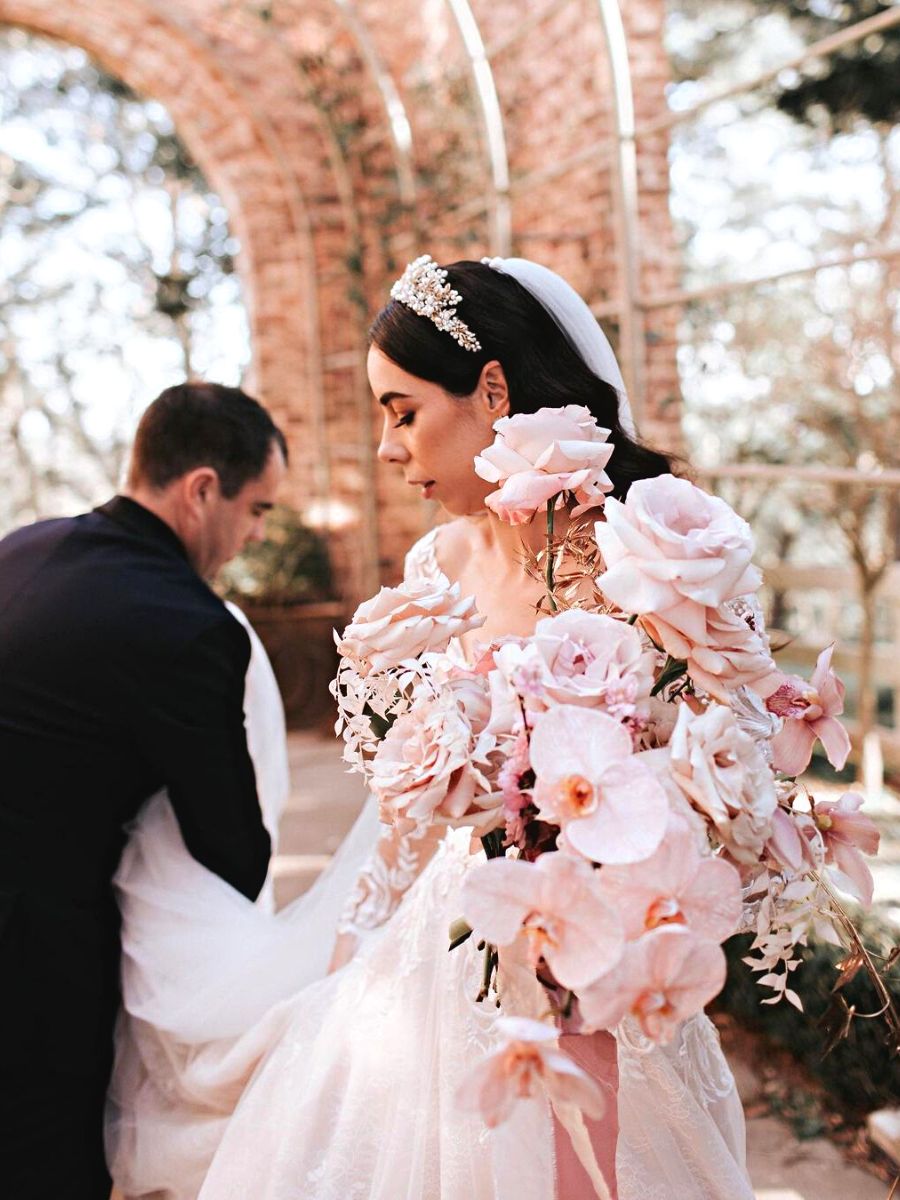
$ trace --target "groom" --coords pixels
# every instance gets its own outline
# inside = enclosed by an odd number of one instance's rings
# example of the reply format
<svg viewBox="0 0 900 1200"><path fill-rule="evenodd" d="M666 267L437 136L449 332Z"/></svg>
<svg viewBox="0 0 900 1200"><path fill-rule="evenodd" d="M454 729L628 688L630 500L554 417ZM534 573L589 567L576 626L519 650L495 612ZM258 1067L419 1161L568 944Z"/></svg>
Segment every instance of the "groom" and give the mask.
<svg viewBox="0 0 900 1200"><path fill-rule="evenodd" d="M239 389L198 382L169 388L152 403L139 423L126 491L91 513L26 526L0 541L0 1195L11 1200L107 1200L110 1187L102 1147L102 1111L112 1058L112 1031L118 1003L119 926L111 883L125 840L123 828L150 795L166 787L187 847L198 860L248 897L255 898L265 880L270 847L260 814L243 721L243 689L251 649L247 634L205 582L248 542L260 538L264 517L286 472L286 441L264 408Z"/></svg>

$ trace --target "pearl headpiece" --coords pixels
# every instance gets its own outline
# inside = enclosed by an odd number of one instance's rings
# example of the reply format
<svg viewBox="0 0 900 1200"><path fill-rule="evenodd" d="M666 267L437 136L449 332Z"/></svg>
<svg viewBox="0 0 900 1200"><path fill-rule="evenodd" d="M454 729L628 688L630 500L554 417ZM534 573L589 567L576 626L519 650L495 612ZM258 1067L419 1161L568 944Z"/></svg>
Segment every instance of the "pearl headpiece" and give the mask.
<svg viewBox="0 0 900 1200"><path fill-rule="evenodd" d="M457 307L464 298L446 282L448 272L437 265L429 254L425 254L409 263L400 279L392 286L390 296L405 305L418 315L426 317L440 330L449 334L463 349L474 352L481 351L481 344L466 324L456 316Z"/></svg>

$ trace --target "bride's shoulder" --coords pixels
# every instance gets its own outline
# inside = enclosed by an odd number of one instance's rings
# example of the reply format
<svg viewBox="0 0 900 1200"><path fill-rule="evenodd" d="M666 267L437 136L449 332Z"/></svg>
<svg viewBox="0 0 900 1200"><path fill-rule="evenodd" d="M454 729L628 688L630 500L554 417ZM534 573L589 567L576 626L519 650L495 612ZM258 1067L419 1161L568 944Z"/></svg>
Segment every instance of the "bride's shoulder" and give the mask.
<svg viewBox="0 0 900 1200"><path fill-rule="evenodd" d="M471 529L469 523L462 517L438 526L435 531L436 536L434 545L436 557L444 574L451 579L458 579L471 553Z"/></svg>
<svg viewBox="0 0 900 1200"><path fill-rule="evenodd" d="M407 553L405 564L404 578L408 580L412 578L436 580L457 578L460 570L466 561L467 553L466 526L462 518L435 527L416 542Z"/></svg>

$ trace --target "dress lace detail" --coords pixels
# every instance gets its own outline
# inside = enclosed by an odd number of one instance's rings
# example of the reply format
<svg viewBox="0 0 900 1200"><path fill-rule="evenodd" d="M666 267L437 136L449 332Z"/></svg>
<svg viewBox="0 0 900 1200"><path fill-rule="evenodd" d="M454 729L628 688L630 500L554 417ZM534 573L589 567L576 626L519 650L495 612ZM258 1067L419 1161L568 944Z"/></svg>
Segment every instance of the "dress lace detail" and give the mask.
<svg viewBox="0 0 900 1200"><path fill-rule="evenodd" d="M696 1096L701 1099L706 1107L731 1095L735 1090L734 1078L722 1053L718 1032L713 1024L701 1013L684 1024L678 1053L682 1077Z"/></svg>
<svg viewBox="0 0 900 1200"><path fill-rule="evenodd" d="M706 1106L729 1096L735 1089L734 1079L721 1052L720 1040L714 1025L702 1012L683 1023L672 1045L666 1050L681 1082ZM632 1077L638 1077L645 1069L644 1059L658 1051L659 1047L642 1033L635 1021L628 1017L615 1031L620 1053L620 1073L630 1073Z"/></svg>
<svg viewBox="0 0 900 1200"><path fill-rule="evenodd" d="M440 833L421 831L403 835L393 828L386 828L378 840L371 857L362 869L338 924L338 932L357 934L371 931L385 924L396 911L404 896L433 855ZM446 579L438 564L435 549L438 529L434 528L415 543L406 556L404 571L404 581L425 580L429 582L438 582Z"/></svg>
<svg viewBox="0 0 900 1200"><path fill-rule="evenodd" d="M685 1021L669 1046L657 1046L647 1039L632 1020L623 1021L615 1032L618 1049L619 1083L618 1101L619 1125L616 1165L619 1200L752 1200L753 1194L745 1168L743 1113L732 1075L721 1052L717 1032L704 1013Z"/></svg>
<svg viewBox="0 0 900 1200"><path fill-rule="evenodd" d="M447 578L438 563L436 555L436 544L439 527L435 527L417 541L411 548L405 557L404 580L408 582L419 579L431 582L436 582Z"/></svg>
<svg viewBox="0 0 900 1200"><path fill-rule="evenodd" d="M429 830L415 831L403 836L390 829L380 837L373 854L359 875L346 905L339 918L337 930L339 934L350 933L358 934L372 931L388 921L434 851L435 839Z"/></svg>

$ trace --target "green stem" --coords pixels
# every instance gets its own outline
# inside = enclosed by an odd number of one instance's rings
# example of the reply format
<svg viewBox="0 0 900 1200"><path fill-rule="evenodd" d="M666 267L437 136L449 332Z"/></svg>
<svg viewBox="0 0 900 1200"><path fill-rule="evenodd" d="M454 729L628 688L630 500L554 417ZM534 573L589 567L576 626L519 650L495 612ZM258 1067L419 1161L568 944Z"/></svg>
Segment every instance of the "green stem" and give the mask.
<svg viewBox="0 0 900 1200"><path fill-rule="evenodd" d="M651 696L656 696L667 686L686 673L686 661L677 659L669 655L663 668L651 691Z"/></svg>
<svg viewBox="0 0 900 1200"><path fill-rule="evenodd" d="M497 953L495 947L490 944L486 944L484 950L482 985L481 989L476 999L480 1003L487 999L489 994L494 971L497 964Z"/></svg>
<svg viewBox="0 0 900 1200"><path fill-rule="evenodd" d="M480 837L487 859L505 856L504 842L505 838L504 830L496 829Z"/></svg>
<svg viewBox="0 0 900 1200"><path fill-rule="evenodd" d="M555 505L556 497L551 497L547 502L547 529L545 577L547 594L550 607L553 612L559 611L553 594L554 584L553 566L554 550L553 542L555 515Z"/></svg>

